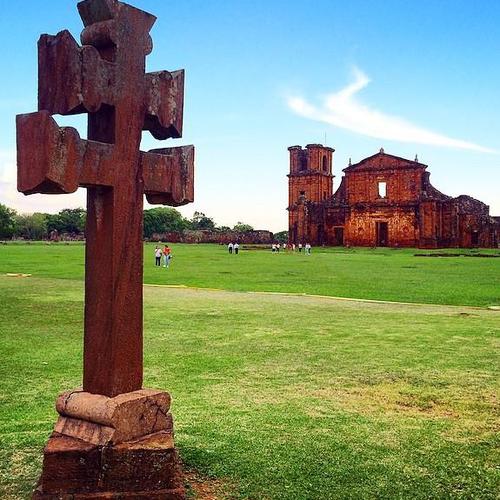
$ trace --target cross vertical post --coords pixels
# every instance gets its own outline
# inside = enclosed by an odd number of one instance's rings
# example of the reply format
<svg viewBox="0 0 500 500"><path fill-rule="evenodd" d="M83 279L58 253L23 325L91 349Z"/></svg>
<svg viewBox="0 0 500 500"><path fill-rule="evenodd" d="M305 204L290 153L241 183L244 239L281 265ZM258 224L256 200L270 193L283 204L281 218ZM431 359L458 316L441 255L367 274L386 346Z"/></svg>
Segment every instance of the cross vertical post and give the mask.
<svg viewBox="0 0 500 500"><path fill-rule="evenodd" d="M141 488L149 498L184 498L179 481L169 395L161 391L143 388L143 304L142 285L143 249L143 194L149 202L177 206L193 201L194 147L188 146L140 151L141 134L144 129L160 140L182 137L184 71L145 73L145 57L153 50L149 32L157 18L118 0L84 0L77 5L85 27L81 35L81 47L67 30L55 36L42 35L38 44L39 66L39 112L17 116L18 189L25 194L40 193L53 194L72 193L80 186L87 188L83 388L63 393L56 402L59 418L44 453L44 467L35 498L50 498L62 494L92 493L132 496ZM88 113L88 139L83 141L74 128L58 126L51 115Z"/></svg>

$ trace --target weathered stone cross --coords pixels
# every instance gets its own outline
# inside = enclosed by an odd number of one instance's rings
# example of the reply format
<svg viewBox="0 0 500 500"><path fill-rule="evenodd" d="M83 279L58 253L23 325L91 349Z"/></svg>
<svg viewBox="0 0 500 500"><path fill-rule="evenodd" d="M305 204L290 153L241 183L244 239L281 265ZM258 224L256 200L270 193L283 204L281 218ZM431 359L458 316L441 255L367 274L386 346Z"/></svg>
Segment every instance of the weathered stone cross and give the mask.
<svg viewBox="0 0 500 500"><path fill-rule="evenodd" d="M152 15L116 0L84 0L77 5L85 27L81 35L81 48L67 30L55 36L43 35L38 42L39 72L39 112L17 116L18 166L18 189L25 194L40 193L72 193L81 185L87 189L84 362L83 391L111 397L140 389L142 385L143 365L142 269L143 265L143 193L150 203L180 205L193 201L193 172L194 150L192 146L153 150L147 153L140 151L141 130L149 130L156 139L179 138L182 131L184 71L145 73L145 57L153 50L149 32L156 18ZM82 140L74 128L59 128L51 114L69 115L88 112L88 140Z"/></svg>

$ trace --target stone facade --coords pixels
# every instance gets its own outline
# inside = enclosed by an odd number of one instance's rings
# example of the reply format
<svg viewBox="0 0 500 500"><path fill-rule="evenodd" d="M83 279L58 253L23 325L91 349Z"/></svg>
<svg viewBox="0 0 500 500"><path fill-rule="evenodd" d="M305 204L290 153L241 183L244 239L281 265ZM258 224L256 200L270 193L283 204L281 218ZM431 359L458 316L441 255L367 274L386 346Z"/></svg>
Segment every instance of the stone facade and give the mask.
<svg viewBox="0 0 500 500"><path fill-rule="evenodd" d="M465 194L454 198L443 194L431 185L426 165L419 162L417 158L413 161L385 153L383 149L378 153L346 168L336 192L332 192L333 184L332 164L334 149L318 144L309 144L304 149L299 146L290 146L289 201L289 238L291 243L310 243L314 245L377 246L435 248L450 247L497 247L500 243L500 225L498 219L489 215L489 206Z"/></svg>

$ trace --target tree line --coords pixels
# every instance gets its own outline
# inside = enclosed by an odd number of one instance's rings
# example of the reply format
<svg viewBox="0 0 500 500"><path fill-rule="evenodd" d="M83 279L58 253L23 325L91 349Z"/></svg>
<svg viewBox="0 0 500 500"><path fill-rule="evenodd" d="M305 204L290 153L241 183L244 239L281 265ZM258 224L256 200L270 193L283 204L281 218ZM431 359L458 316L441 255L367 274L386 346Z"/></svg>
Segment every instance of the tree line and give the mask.
<svg viewBox="0 0 500 500"><path fill-rule="evenodd" d="M64 209L55 214L40 213L22 214L0 203L0 239L22 238L32 240L38 240L47 239L54 230L61 234L83 235L85 226L86 211L82 208L70 209ZM251 225L239 222L231 228L227 226L218 226L213 219L200 212L196 211L191 219L185 217L176 209L169 207L160 207L144 210L144 237L149 238L155 233L182 232L186 230L207 230L224 232L229 231L246 232L255 230Z"/></svg>

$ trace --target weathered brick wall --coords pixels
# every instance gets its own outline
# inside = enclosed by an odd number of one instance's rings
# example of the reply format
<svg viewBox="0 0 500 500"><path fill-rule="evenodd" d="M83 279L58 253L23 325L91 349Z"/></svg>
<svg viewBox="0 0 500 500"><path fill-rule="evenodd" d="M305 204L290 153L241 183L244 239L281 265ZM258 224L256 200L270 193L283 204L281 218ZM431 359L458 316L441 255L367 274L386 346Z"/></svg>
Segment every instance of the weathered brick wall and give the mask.
<svg viewBox="0 0 500 500"><path fill-rule="evenodd" d="M307 175L298 175L290 178L289 187L289 195L290 205L298 203L301 198L308 201L318 202L323 201L330 197L332 194L332 181L331 176L314 173ZM305 195L300 195L302 191Z"/></svg>
<svg viewBox="0 0 500 500"><path fill-rule="evenodd" d="M392 207L382 207L366 209L356 208L351 209L346 221L344 236L344 241L346 245L353 246L377 246L377 222L387 222L388 226L388 246L414 247L418 241L418 227L414 207L404 208L394 206Z"/></svg>
<svg viewBox="0 0 500 500"><path fill-rule="evenodd" d="M243 233L232 231L225 232L201 230L198 231L190 230L181 232L154 233L150 241L157 241L173 243L208 243L227 244L230 242L235 242L249 244L269 244L273 242L273 233L269 231L261 230L250 231Z"/></svg>
<svg viewBox="0 0 500 500"><path fill-rule="evenodd" d="M332 175L333 149L319 144L309 144L304 149L299 146L289 147L290 157L289 190L289 240L296 243L309 241L317 243L318 237L318 232L323 233L325 228L318 220L318 214L312 216L309 212L311 202L316 203L323 202L332 196Z"/></svg>
<svg viewBox="0 0 500 500"><path fill-rule="evenodd" d="M349 204L372 202L377 202L381 200L378 191L378 182L386 182L386 199L394 203L416 202L419 198L421 189L423 168L413 169L404 168L401 170L393 169L353 171L346 174L347 191Z"/></svg>
<svg viewBox="0 0 500 500"><path fill-rule="evenodd" d="M320 145L309 145L304 149L297 145L290 149L289 198L289 220L290 242L334 245L373 246L384 243L390 246L401 246L431 248L460 246L465 247L475 246L494 247L499 246L500 224L489 216L489 207L480 201L464 195L454 198L445 195L431 185L426 165L381 152L344 169L345 175L338 191L332 196L332 178L328 169L328 162L334 150L328 151ZM386 186L385 196L380 196L379 185L382 181ZM387 226L387 238L377 238L377 233L383 234Z"/></svg>

